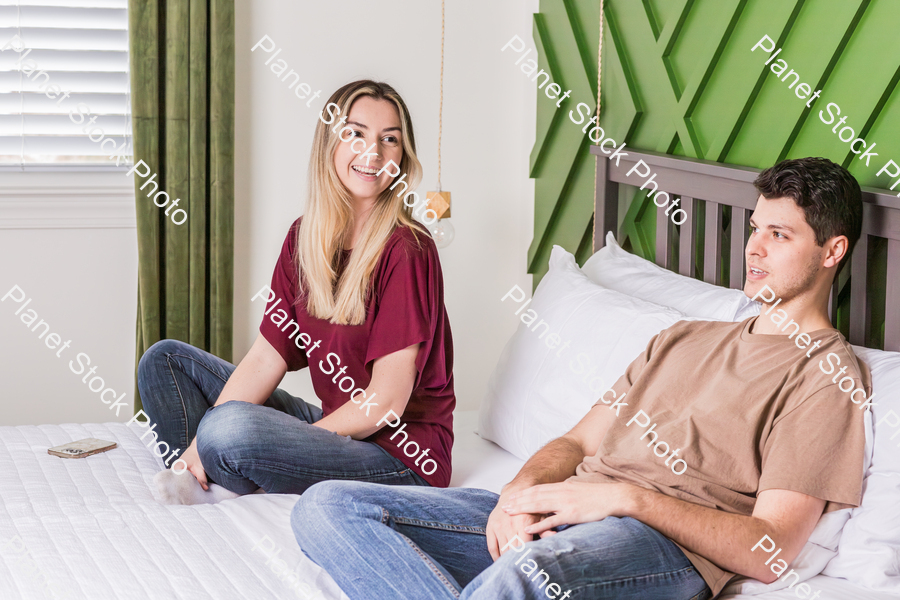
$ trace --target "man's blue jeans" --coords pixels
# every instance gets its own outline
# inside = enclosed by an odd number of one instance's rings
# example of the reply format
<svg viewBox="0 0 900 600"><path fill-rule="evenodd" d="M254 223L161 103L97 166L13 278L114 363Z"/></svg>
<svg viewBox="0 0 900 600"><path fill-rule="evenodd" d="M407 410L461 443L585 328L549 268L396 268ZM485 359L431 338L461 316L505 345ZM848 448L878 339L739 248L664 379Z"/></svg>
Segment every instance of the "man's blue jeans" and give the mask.
<svg viewBox="0 0 900 600"><path fill-rule="evenodd" d="M429 485L423 478L374 443L357 440L311 425L323 417L322 410L277 388L262 406L240 401L232 401L213 407L226 382L236 367L230 363L185 343L173 340L163 340L153 345L141 358L138 371L138 385L145 412L155 424L159 439L184 452L196 435L199 456L209 479L236 493L245 494L260 488L269 493L302 493L310 486L320 481L332 479L360 480L395 485Z"/></svg>
<svg viewBox="0 0 900 600"><path fill-rule="evenodd" d="M331 575L351 600L441 600L458 598L476 600L522 600L526 599L707 600L712 592L679 548L664 536L634 519L609 517L601 521L570 526L556 534L507 551L494 563L487 548L485 529L490 512L494 509L499 496L484 490L464 488L441 489L386 486L368 483L331 481L314 485L300 498L291 515L292 529L302 550Z"/></svg>

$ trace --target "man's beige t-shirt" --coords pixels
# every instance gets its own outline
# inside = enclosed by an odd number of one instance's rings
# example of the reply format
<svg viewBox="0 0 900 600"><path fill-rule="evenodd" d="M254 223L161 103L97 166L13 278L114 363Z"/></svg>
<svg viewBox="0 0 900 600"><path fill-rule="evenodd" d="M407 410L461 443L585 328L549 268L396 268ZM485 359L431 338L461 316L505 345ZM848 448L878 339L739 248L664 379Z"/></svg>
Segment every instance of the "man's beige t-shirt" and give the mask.
<svg viewBox="0 0 900 600"><path fill-rule="evenodd" d="M860 404L851 403L850 393L857 388L870 389L869 373L840 333L830 328L807 333L819 348L802 350L786 335L750 334L755 317L739 323L699 321L678 323L657 335L613 387L596 405L612 407L618 398L628 406L617 407L619 414L601 441L597 455L584 458L572 480L593 482L620 481L647 488L685 501L738 514L751 515L759 492L769 489L792 490L834 503L858 506L861 498L865 439L861 392L855 395ZM716 595L735 574L725 571L710 561L679 546ZM688 465L686 471L678 476L671 468L678 456ZM651 417L648 425L642 428L643 418L626 425L640 409ZM670 452L681 450L666 466L666 446L660 445L654 455L655 443L666 442ZM853 378L853 388L844 380L844 392L838 387L843 377ZM656 423L654 431L640 439ZM826 512L838 507L826 504ZM837 374L843 366L847 373Z"/></svg>

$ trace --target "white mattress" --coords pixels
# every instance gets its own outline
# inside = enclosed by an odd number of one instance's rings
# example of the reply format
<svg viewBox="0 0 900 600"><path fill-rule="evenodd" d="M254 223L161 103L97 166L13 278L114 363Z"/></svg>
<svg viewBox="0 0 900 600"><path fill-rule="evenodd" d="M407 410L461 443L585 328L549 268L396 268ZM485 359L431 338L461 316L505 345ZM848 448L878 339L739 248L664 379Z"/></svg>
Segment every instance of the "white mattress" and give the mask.
<svg viewBox="0 0 900 600"><path fill-rule="evenodd" d="M152 490L152 476L164 466L138 439L137 429L116 423L83 425L0 427L0 599L51 599L44 582L54 585L58 598L93 599L269 599L302 598L266 566L267 556L253 546L266 534L281 551L275 558L285 560L291 570L299 568L304 581L321 589L326 600L346 599L326 573L300 553L289 526L289 514L298 496L286 495L252 495L214 505L169 506L158 503ZM62 459L47 454L47 448L89 436L118 442L119 448L83 459Z"/></svg>
<svg viewBox="0 0 900 600"><path fill-rule="evenodd" d="M53 598L45 584L51 584L61 598L101 600L106 599L232 599L319 598L327 600L346 599L329 576L301 553L290 530L289 516L297 495L252 495L214 505L166 506L155 500L151 477L164 466L139 440L136 429L113 423L107 424L0 427L0 600ZM497 492L519 469L523 462L475 434L477 411L456 413L452 486L483 487ZM808 582L823 600L894 600L898 597L865 591L846 582L820 576ZM84 459L63 459L48 455L46 448L86 437L117 441L119 448ZM292 588L265 564L269 557L261 552L262 547L280 549L275 556L317 593L313 597ZM769 600L797 598L792 590L754 597ZM265 535L271 542L252 550ZM747 596L721 596L725 598L751 598Z"/></svg>
<svg viewBox="0 0 900 600"><path fill-rule="evenodd" d="M478 411L459 411L454 414L454 443L452 455L453 470L450 485L454 487L470 487L486 489L499 494L501 488L517 474L525 462L491 442L482 439L476 432L478 420Z"/></svg>
<svg viewBox="0 0 900 600"><path fill-rule="evenodd" d="M811 588L810 597L820 591L819 599L826 600L896 600L900 596L868 590L851 583L846 580L819 575L805 582ZM795 600L800 597L795 591L798 587L794 585L794 589L786 589L753 596L727 593L729 588L716 599L727 600L751 599L760 600Z"/></svg>

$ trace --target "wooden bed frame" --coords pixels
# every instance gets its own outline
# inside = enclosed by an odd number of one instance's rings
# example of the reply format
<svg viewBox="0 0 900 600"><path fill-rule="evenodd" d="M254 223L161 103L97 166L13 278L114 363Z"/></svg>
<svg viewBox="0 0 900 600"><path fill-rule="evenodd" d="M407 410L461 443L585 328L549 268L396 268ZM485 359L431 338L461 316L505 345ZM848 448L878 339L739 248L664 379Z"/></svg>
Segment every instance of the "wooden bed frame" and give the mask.
<svg viewBox="0 0 900 600"><path fill-rule="evenodd" d="M745 271L744 250L749 233L748 220L755 206L758 195L752 183L760 170L625 148L629 156L621 158L618 166L594 145L590 150L596 157L596 179L593 241L594 251L603 247L607 231L611 231L621 241L618 234L619 184L640 186L645 178L625 175L641 159L655 174L660 190L681 198L680 206L689 216L681 226L675 226L668 218L656 219L656 263L665 268L718 285L725 285L723 273L727 272L728 287L742 290ZM860 346L873 337L872 306L875 285L882 284L885 293L884 350L900 351L900 200L894 194L871 188L863 188L864 208L862 234L849 259L849 342ZM884 238L886 242L887 284L870 280L868 257L874 238ZM829 308L833 323L837 321L837 304L833 300L839 292L839 282L835 283ZM704 215L704 232L697 225L701 209ZM698 257L702 260L702 273L694 272ZM727 212L731 212L727 227L723 226ZM695 256L697 247L702 247L702 257ZM728 251L729 257L723 265L723 251ZM731 238L726 247L722 245L724 237ZM660 210L650 203L651 210ZM843 272L838 279L846 279Z"/></svg>

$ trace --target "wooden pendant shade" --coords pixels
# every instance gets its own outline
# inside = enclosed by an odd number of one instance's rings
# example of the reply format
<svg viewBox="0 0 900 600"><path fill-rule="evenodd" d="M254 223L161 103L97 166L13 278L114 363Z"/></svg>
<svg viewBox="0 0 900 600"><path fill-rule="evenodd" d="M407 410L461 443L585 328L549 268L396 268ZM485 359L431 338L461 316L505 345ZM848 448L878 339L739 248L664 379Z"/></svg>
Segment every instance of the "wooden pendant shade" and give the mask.
<svg viewBox="0 0 900 600"><path fill-rule="evenodd" d="M451 216L450 208L451 198L451 193L448 191L441 191L439 192L427 192L426 200L427 198L426 207L434 211L438 219L450 218Z"/></svg>

